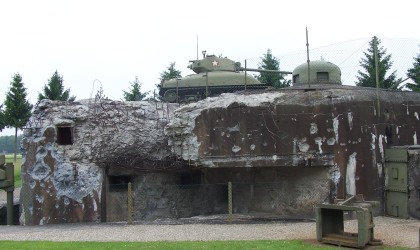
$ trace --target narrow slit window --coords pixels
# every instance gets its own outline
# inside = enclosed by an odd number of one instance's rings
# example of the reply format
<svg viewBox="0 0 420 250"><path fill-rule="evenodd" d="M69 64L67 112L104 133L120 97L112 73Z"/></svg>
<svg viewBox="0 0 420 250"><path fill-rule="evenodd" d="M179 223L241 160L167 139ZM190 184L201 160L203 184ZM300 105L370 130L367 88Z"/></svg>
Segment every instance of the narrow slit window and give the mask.
<svg viewBox="0 0 420 250"><path fill-rule="evenodd" d="M73 144L73 140L72 127L68 126L60 126L62 127L57 127L57 144L62 145L71 145Z"/></svg>

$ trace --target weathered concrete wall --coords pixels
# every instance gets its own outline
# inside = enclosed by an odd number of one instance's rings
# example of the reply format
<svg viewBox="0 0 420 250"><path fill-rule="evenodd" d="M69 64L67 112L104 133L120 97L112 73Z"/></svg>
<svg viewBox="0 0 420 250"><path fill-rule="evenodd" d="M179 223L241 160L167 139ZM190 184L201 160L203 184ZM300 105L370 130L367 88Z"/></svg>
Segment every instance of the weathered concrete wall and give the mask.
<svg viewBox="0 0 420 250"><path fill-rule="evenodd" d="M278 168L237 168L205 169L192 171L149 173L138 173L133 175L133 202L134 220L152 220L158 218L182 218L200 215L223 214L228 213L228 182L232 181L233 212L249 214L267 214L284 217L303 218L313 217L313 206L328 199L329 189L329 167L316 167L303 169L282 167ZM107 196L107 221L123 221L127 219L127 193L125 189L114 192L109 192Z"/></svg>
<svg viewBox="0 0 420 250"><path fill-rule="evenodd" d="M51 223L100 221L104 182L108 168L112 166L121 168L154 169L171 168L177 164L170 161L173 157L163 134L163 128L169 121L170 115L177 105L171 105L142 102L122 102L99 100L90 100L70 103L64 102L44 100L35 109L30 121L24 131L23 150L21 203L22 209L21 224L32 225ZM57 136L61 127L71 128L63 132L71 132L72 143L60 144Z"/></svg>
<svg viewBox="0 0 420 250"><path fill-rule="evenodd" d="M37 106L24 133L22 174L23 184L21 195L21 223L27 225L102 220L117 221L126 219L127 193L109 191L111 176L130 176L133 183L135 214L134 219L138 220L168 217L186 217L227 212L227 181L233 182L233 208L235 213L272 213L280 216L311 217L314 204L353 194L363 194L366 200L383 200L384 176L384 149L391 146L417 144L420 127L419 117L420 93L380 91L380 104L378 108L375 89L340 86L317 86L313 89L297 88L247 93L226 94L181 107L174 112L179 105L147 102L83 101L75 103L43 101ZM64 143L60 142L62 133L71 133ZM383 212L383 204L376 212Z"/></svg>
<svg viewBox="0 0 420 250"><path fill-rule="evenodd" d="M313 89L293 88L256 93L232 94L224 94L219 97L210 98L178 109L174 114L174 118L165 130L175 153L193 165L210 168L230 167L234 166L246 168L292 166L299 167L330 166L339 170L329 175L331 182L330 199L343 198L348 194L363 194L367 200L383 200L383 176L384 148L395 145L417 144L420 127L418 115L420 103L420 93L380 90L380 106L377 107L376 89L345 86L325 86L317 85ZM384 211L381 206L378 211Z"/></svg>

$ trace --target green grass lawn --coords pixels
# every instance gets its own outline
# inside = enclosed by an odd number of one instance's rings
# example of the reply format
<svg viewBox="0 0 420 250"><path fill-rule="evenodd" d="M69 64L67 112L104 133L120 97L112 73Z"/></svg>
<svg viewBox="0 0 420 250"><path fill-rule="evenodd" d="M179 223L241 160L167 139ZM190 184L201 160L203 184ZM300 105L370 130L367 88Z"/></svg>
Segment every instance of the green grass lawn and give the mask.
<svg viewBox="0 0 420 250"><path fill-rule="evenodd" d="M0 241L1 249L21 249L25 250L34 249L52 250L61 249L76 249L80 250L95 249L167 249L185 249L189 250L204 249L227 249L231 250L254 249L285 249L289 250L312 249L337 249L337 246L331 245L312 244L299 240L283 240L279 241L271 240L254 240L252 241L181 241L139 242L62 242L40 241ZM408 248L396 247L379 246L374 249L387 249L398 250L406 249Z"/></svg>
<svg viewBox="0 0 420 250"><path fill-rule="evenodd" d="M260 241L187 241L175 242L171 241L151 242L61 242L39 241L0 241L1 249L52 249L76 249L80 250L93 249L159 249L189 249L193 250L200 249L227 249L231 250L254 249L289 249L293 250L304 249L332 249L335 247L329 246L313 245L300 241L295 240L289 241L280 241L262 240Z"/></svg>
<svg viewBox="0 0 420 250"><path fill-rule="evenodd" d="M22 160L22 155L18 154L17 156L17 160L15 165L14 166L14 172L15 184L15 188L20 187L21 187L21 174L20 176ZM13 163L14 155L12 154L7 154L6 157L6 162L9 163Z"/></svg>

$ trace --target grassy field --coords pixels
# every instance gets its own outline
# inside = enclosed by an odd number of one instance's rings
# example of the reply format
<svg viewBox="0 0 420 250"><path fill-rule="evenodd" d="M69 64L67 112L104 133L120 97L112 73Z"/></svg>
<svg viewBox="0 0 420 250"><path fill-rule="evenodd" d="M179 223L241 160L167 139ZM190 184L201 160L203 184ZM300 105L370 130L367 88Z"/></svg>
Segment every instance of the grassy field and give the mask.
<svg viewBox="0 0 420 250"><path fill-rule="evenodd" d="M21 178L20 174L22 161L22 155L17 155L17 161L15 165L14 166L14 172L15 184L15 188L17 187L21 187ZM13 154L7 154L6 157L6 162L14 163L13 162Z"/></svg>
<svg viewBox="0 0 420 250"><path fill-rule="evenodd" d="M61 242L39 241L0 241L2 249L52 249L76 249L80 250L95 249L171 249L195 249L227 249L231 250L254 249L289 249L293 250L306 249L334 249L335 247L323 245L313 245L300 241L295 240L287 241L278 241L262 240L260 241L210 241L206 242L202 241L160 242Z"/></svg>

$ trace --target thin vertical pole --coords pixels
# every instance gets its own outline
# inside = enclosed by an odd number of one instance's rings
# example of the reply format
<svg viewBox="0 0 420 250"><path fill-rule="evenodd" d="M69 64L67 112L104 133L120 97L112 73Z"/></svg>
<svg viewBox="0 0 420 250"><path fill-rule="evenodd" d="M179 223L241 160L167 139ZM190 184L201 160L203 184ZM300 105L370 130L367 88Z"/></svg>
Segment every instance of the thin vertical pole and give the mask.
<svg viewBox="0 0 420 250"><path fill-rule="evenodd" d="M377 104L377 109L378 109L377 114L378 118L380 115L380 104L379 87L379 75L378 58L378 51L377 44L378 42L376 37L375 36L374 43L374 48L375 64L375 68L376 86Z"/></svg>
<svg viewBox="0 0 420 250"><path fill-rule="evenodd" d="M232 223L233 205L232 207L233 200L232 195L232 183L230 180L228 183L228 207L229 215L228 217L229 223Z"/></svg>
<svg viewBox="0 0 420 250"><path fill-rule="evenodd" d="M128 189L127 193L128 197L127 212L127 222L128 224L132 224L133 222L133 205L132 188L132 184L130 181L128 184Z"/></svg>
<svg viewBox="0 0 420 250"><path fill-rule="evenodd" d="M176 102L179 103L179 86L178 77L176 80Z"/></svg>
<svg viewBox="0 0 420 250"><path fill-rule="evenodd" d="M310 88L310 66L309 51L308 33L308 30L306 26L306 38L307 54L307 59L308 75L308 88Z"/></svg>
<svg viewBox="0 0 420 250"><path fill-rule="evenodd" d="M13 209L14 203L13 199L14 183L14 165L11 163L6 163L5 167L7 179L11 181L11 186L5 188L5 191L7 191L7 225L13 225L14 212Z"/></svg>
<svg viewBox="0 0 420 250"><path fill-rule="evenodd" d="M245 60L245 91L247 88L247 60Z"/></svg>
<svg viewBox="0 0 420 250"><path fill-rule="evenodd" d="M13 219L14 215L13 206L14 206L13 201L13 189L8 191L7 192L7 225L13 225Z"/></svg>
<svg viewBox="0 0 420 250"><path fill-rule="evenodd" d="M208 96L208 72L206 72L206 99Z"/></svg>

